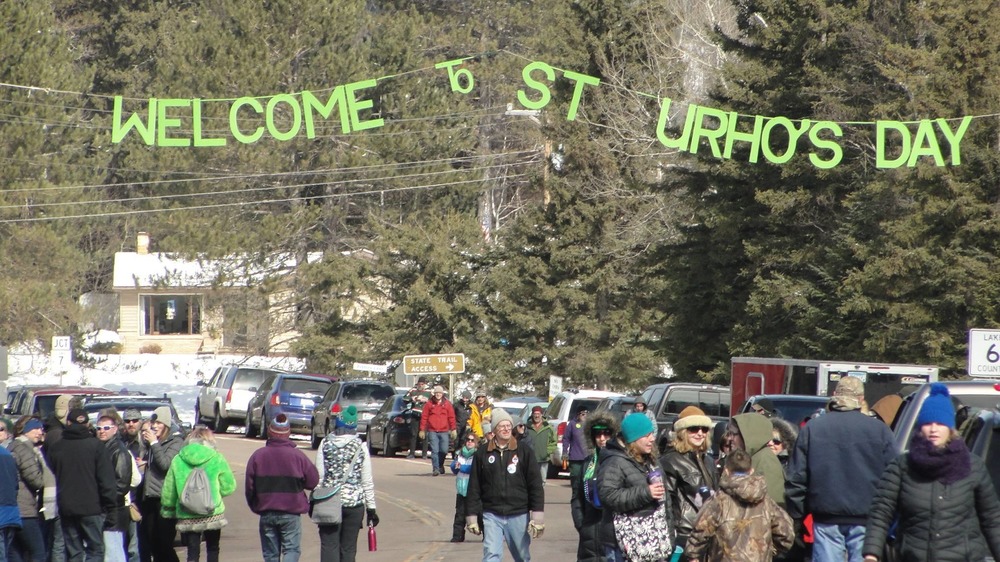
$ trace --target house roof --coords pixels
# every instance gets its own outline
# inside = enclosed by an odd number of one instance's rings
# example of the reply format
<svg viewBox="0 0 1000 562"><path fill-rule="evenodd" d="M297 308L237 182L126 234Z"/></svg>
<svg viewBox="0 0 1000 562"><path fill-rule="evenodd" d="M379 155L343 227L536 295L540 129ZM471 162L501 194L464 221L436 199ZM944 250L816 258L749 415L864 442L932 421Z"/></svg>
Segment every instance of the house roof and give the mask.
<svg viewBox="0 0 1000 562"><path fill-rule="evenodd" d="M188 259L167 253L153 253L141 254L134 252L117 252L114 259L113 282L113 289L156 288L191 288L208 287L219 279L228 279L221 285L233 287L246 285L248 280L261 280L267 275L289 274L298 263L292 258L287 256L278 256L262 264L253 262L249 266L246 261L235 258L226 260ZM309 253L306 258L310 264L321 260L322 253Z"/></svg>

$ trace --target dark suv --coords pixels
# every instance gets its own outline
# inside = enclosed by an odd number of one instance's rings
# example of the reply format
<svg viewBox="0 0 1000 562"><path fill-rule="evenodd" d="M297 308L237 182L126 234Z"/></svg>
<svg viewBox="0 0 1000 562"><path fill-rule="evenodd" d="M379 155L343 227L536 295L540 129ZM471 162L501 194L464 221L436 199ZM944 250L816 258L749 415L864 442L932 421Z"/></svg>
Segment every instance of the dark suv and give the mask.
<svg viewBox="0 0 1000 562"><path fill-rule="evenodd" d="M321 441L333 428L332 416L354 404L358 412L358 434L362 439L366 439L368 423L388 398L396 394L395 388L386 382L371 380L347 380L333 383L313 410L310 425L311 445L313 449L317 449Z"/></svg>
<svg viewBox="0 0 1000 562"><path fill-rule="evenodd" d="M996 409L1000 403L1000 384L992 380L971 380L967 381L938 381L947 387L957 410L957 416L959 424L981 410ZM923 403L930 391L930 384L922 384L913 392L904 398L893 424L896 449L900 452L906 452L913 433L917 431L916 420Z"/></svg>
<svg viewBox="0 0 1000 562"><path fill-rule="evenodd" d="M261 384L271 375L284 373L273 369L227 365L218 368L207 382L199 381L198 385L202 387L195 405L195 413L196 423L208 425L211 421L215 432L223 434L231 423L243 424L246 418L248 402L253 398Z"/></svg>
<svg viewBox="0 0 1000 562"><path fill-rule="evenodd" d="M648 410L654 413L657 423L658 432L657 445L663 451L670 437L674 422L682 410L690 405L698 407L715 422L726 422L730 417L730 387L709 384L689 383L660 383L648 386L642 393L642 397L646 402Z"/></svg>

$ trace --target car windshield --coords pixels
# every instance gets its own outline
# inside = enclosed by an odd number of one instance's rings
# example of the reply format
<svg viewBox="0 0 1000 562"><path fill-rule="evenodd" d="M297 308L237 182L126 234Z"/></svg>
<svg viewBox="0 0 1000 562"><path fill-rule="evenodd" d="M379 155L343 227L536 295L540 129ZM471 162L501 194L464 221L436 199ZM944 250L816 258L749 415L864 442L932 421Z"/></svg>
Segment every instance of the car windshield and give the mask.
<svg viewBox="0 0 1000 562"><path fill-rule="evenodd" d="M824 408L827 402L827 398L819 397L816 401L783 401L779 399L772 399L772 403L774 407L774 412L776 416L787 421L797 424L810 417L819 410Z"/></svg>
<svg viewBox="0 0 1000 562"><path fill-rule="evenodd" d="M148 419L157 408L168 404L165 403L121 403L117 404L110 402L94 402L83 405L91 421L97 421L99 412L105 409L114 407L120 415L127 409L136 409L140 412L142 419ZM176 415L171 407L172 415Z"/></svg>
<svg viewBox="0 0 1000 562"><path fill-rule="evenodd" d="M323 396L332 383L323 381L303 379L284 379L280 385L280 391L296 394L303 394L316 395Z"/></svg>
<svg viewBox="0 0 1000 562"><path fill-rule="evenodd" d="M251 388L258 388L263 382L272 372L258 369L241 369L237 374L232 386L232 390L248 390Z"/></svg>
<svg viewBox="0 0 1000 562"><path fill-rule="evenodd" d="M571 405L569 419L573 419L581 410L585 409L591 412L595 411L601 399L588 399L576 398Z"/></svg>
<svg viewBox="0 0 1000 562"><path fill-rule="evenodd" d="M358 384L354 385L345 385L341 399L342 401L356 403L377 403L381 404L386 399L395 394L394 390L391 386L376 384Z"/></svg>

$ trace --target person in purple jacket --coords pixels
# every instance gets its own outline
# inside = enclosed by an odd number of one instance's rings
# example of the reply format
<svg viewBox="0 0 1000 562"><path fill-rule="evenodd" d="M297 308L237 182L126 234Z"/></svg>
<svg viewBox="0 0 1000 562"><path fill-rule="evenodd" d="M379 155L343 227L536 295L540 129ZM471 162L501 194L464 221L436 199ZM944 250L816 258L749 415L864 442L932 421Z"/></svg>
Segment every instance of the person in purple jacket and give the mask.
<svg viewBox="0 0 1000 562"><path fill-rule="evenodd" d="M285 414L278 414L268 426L268 438L265 447L256 450L249 459L246 468L245 491L248 504L251 510L260 516L259 528L264 562L298 562L300 556L301 526L301 514L308 512L309 504L305 491L315 488L319 480L318 470L313 462L290 439L290 424Z"/></svg>
<svg viewBox="0 0 1000 562"><path fill-rule="evenodd" d="M589 412L585 407L577 412L576 418L568 422L563 436L562 447L563 459L568 459L571 482L571 513L575 528L579 532L583 524L583 504L584 498L577 492L582 489L582 482L584 467L590 456L584 424Z"/></svg>

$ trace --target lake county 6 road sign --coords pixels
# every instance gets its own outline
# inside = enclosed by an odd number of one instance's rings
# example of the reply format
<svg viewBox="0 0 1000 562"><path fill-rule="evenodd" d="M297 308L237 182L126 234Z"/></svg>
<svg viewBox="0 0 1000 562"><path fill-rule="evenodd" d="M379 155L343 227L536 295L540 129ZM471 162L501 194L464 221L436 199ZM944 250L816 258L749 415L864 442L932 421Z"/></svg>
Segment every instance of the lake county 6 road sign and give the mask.
<svg viewBox="0 0 1000 562"><path fill-rule="evenodd" d="M452 374L465 372L465 359L464 354L456 354L414 355L405 356L403 362L403 371L405 375L438 374Z"/></svg>

